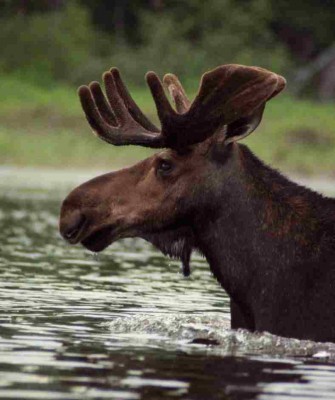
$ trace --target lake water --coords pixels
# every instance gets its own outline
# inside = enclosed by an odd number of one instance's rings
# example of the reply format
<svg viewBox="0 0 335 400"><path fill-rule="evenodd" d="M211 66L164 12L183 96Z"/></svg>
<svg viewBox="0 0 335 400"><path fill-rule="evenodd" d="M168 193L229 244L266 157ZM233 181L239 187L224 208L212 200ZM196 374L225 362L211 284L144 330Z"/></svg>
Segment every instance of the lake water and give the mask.
<svg viewBox="0 0 335 400"><path fill-rule="evenodd" d="M193 258L191 278L181 276L179 263L166 258L142 240L125 240L114 244L98 257L78 246L69 246L58 235L58 214L61 200L70 189L87 178L86 174L10 169L2 168L0 174L0 399L7 399L224 399L335 399L335 345L315 343L279 338L266 333L260 334L229 330L229 299L213 278L205 261L197 256ZM309 183L330 194L334 187L332 183L316 181Z"/></svg>

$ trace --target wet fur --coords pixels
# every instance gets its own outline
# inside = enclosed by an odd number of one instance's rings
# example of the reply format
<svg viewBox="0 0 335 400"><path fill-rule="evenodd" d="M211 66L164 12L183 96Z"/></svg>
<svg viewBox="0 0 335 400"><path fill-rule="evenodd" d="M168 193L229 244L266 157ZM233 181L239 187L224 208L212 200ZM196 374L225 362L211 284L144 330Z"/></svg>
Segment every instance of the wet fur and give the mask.
<svg viewBox="0 0 335 400"><path fill-rule="evenodd" d="M201 187L196 197L197 203L193 205L194 212L181 225L143 236L164 254L182 261L184 274L190 274L189 260L193 249L204 254L215 277L231 297L232 327L271 332L278 335L323 341L335 341L335 201L294 183L261 162L245 145L234 145L223 149L212 148L210 155L215 171L206 188Z"/></svg>
<svg viewBox="0 0 335 400"><path fill-rule="evenodd" d="M182 272L185 277L189 276L191 272L190 267L190 259L194 246L194 238L192 230L187 227L184 226L180 227L171 227L170 229L159 232L148 234L143 235L143 239L144 239L151 243L157 248L164 254L174 259L181 260L182 264Z"/></svg>
<svg viewBox="0 0 335 400"><path fill-rule="evenodd" d="M233 150L226 150L229 154L224 164L218 167L222 174L221 187L218 179L212 183L215 187L215 192L211 193L212 212L199 213L193 223L197 246L206 257L214 275L232 299L232 328L242 327L250 330L269 331L278 335L323 341L335 341L335 200L323 196L313 191L293 183L276 171L264 165L246 146L239 145Z"/></svg>
<svg viewBox="0 0 335 400"><path fill-rule="evenodd" d="M211 179L192 196L197 202L188 205L188 217L178 225L141 236L166 255L182 261L184 276L190 273L189 259L195 249L205 255L214 276L231 297L232 328L244 328L253 331L266 331L283 336L320 341L335 341L335 201L290 181L278 172L262 163L246 146L234 144L223 148L212 147L206 156L211 158L213 169Z"/></svg>

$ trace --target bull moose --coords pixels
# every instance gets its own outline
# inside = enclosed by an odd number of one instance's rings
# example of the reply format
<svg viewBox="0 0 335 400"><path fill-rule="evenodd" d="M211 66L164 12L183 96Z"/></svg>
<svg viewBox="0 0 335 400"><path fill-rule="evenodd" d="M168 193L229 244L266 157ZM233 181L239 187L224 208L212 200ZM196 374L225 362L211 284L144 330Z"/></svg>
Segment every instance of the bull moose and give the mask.
<svg viewBox="0 0 335 400"><path fill-rule="evenodd" d="M163 85L155 73L148 72L146 79L154 100L161 125L160 129L148 120L131 97L116 67L103 74L106 96L97 82L79 88L79 97L88 122L97 136L114 145L136 145L164 149L133 166L92 179L73 190L61 205L60 234L71 244L80 243L91 251L100 252L114 241L128 237L140 237L150 242L165 254L181 260L185 276L190 273L190 255L195 249L206 257L212 273L231 298L231 327L268 332L282 336L321 341L335 341L335 199L328 198L292 182L275 170L264 164L245 146L237 142L255 130L261 121L266 102L278 94L286 85L284 78L265 69L232 64L221 66L204 74L195 100L191 103L176 76L168 73L162 80L174 103L173 108L166 96Z"/></svg>

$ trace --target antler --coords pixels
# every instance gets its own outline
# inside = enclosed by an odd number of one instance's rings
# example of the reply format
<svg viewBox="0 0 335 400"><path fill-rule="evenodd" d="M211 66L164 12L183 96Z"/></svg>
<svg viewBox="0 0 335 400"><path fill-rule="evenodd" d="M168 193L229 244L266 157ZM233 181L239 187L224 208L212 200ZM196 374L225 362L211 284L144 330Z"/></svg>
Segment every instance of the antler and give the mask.
<svg viewBox="0 0 335 400"><path fill-rule="evenodd" d="M190 107L191 103L187 97L187 96L180 82L177 77L173 74L166 74L163 79L163 81L168 90L170 94L170 95L174 101L175 106L178 113L184 113L188 111Z"/></svg>
<svg viewBox="0 0 335 400"><path fill-rule="evenodd" d="M96 134L104 140L115 145L133 144L156 148L161 147L179 148L200 142L213 135L216 130L224 125L233 123L241 118L246 118L256 110L263 110L266 101L278 94L285 86L285 79L278 75L264 69L231 64L221 66L203 75L197 96L191 104L188 99L182 86L177 77L171 74L165 75L164 81L175 104L176 112L172 107L166 96L161 82L154 72L147 73L146 78L156 105L157 111L161 124L161 130L151 123L138 107L128 92L116 67L104 74L103 79L106 87L107 101L98 82L94 82L87 86L79 87L79 96L88 121Z"/></svg>
<svg viewBox="0 0 335 400"><path fill-rule="evenodd" d="M80 86L78 92L85 115L95 134L102 139L114 145L126 145L130 144L139 145L150 147L165 147L162 138L159 134L159 129L149 121L139 108L131 97L122 81L118 70L114 67L110 72L106 72L103 76L108 102L107 101L98 82L93 82L88 86Z"/></svg>

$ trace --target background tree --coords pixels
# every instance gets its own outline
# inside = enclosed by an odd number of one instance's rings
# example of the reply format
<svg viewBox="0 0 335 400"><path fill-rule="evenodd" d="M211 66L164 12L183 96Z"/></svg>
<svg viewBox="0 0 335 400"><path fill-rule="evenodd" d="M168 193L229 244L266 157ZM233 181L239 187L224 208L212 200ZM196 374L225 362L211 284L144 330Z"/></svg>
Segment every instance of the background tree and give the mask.
<svg viewBox="0 0 335 400"><path fill-rule="evenodd" d="M335 58L323 56L335 42L335 1L326 0L321 3L317 0L298 0L293 3L285 0L199 0L97 0L93 2L89 0L5 0L0 3L1 24L0 41L1 48L0 71L19 73L41 83L55 79L72 83L94 78L97 73L113 64L122 68L128 79L134 83L142 81L146 69L154 69L161 73L170 70L191 81L202 72L219 64L230 62L261 65L293 77L295 71L309 63L313 63L312 74L303 73L298 76L311 76L313 87L318 87L320 96L331 97L335 91L335 80L333 72ZM322 55L323 64L317 60Z"/></svg>

